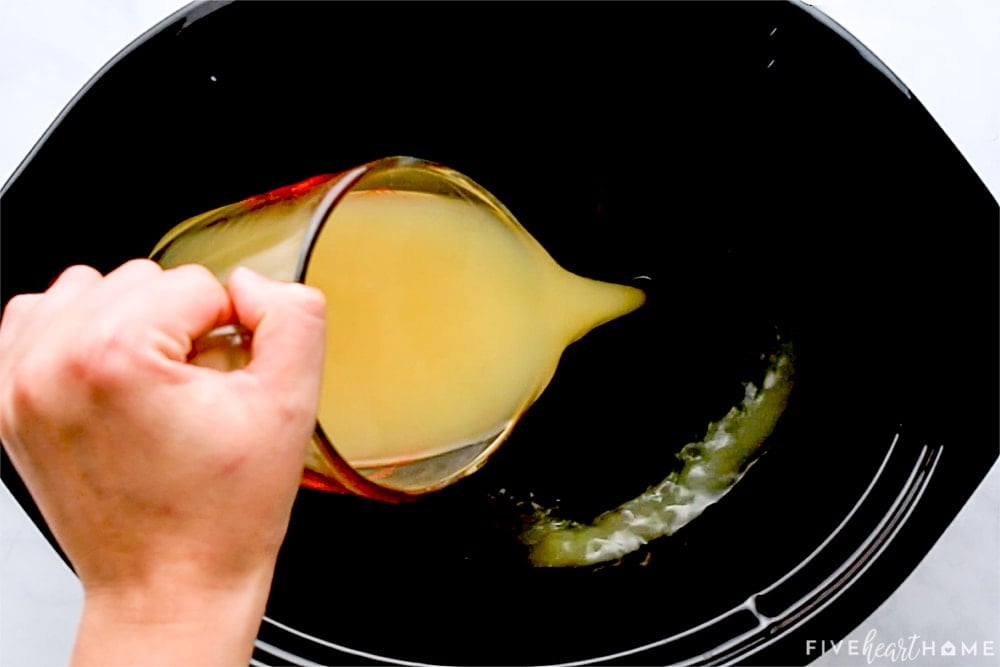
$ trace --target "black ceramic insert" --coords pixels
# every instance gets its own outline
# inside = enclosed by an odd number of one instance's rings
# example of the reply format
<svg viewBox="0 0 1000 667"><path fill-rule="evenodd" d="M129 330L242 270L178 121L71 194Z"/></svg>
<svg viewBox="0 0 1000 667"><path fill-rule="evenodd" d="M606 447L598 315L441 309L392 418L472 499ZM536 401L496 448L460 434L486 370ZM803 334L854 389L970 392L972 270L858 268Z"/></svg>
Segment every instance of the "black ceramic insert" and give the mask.
<svg viewBox="0 0 1000 667"><path fill-rule="evenodd" d="M299 494L254 658L258 664L554 664L566 662L804 664L806 639L838 640L880 604L911 572L998 457L997 203L916 98L862 46L804 5L789 3L402 3L240 2L194 5L161 24L120 55L78 96L2 191L2 303L21 291L41 291L65 265L84 262L105 271L148 251L171 226L190 215L320 173L334 172L388 155L408 154L453 166L491 190L565 267L585 275L626 283L643 274L650 301L640 311L597 330L568 350L552 384L487 468L465 481L411 505L395 506L306 490ZM798 373L790 404L762 457L729 495L684 529L612 565L574 569L532 569L517 536L522 508L504 498L533 497L585 521L666 476L676 451L739 400L777 333L794 345ZM38 524L44 524L4 453L3 480Z"/></svg>

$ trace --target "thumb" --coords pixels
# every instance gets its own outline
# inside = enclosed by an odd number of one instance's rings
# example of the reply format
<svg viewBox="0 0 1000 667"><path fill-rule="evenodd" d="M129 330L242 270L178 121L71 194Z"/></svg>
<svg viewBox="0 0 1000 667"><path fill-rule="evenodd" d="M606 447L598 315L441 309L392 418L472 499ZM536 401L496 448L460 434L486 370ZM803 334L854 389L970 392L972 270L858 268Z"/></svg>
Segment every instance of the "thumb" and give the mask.
<svg viewBox="0 0 1000 667"><path fill-rule="evenodd" d="M290 400L317 403L322 374L325 339L325 299L319 290L302 284L274 281L241 266L231 273L227 285L235 314L240 323L253 332L250 363L245 370L259 378L261 382Z"/></svg>

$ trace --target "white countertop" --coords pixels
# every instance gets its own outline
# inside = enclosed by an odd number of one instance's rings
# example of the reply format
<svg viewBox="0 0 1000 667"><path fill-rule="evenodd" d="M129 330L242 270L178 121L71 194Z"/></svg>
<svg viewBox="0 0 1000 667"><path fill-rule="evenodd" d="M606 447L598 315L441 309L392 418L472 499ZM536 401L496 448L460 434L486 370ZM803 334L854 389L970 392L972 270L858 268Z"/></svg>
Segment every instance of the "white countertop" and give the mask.
<svg viewBox="0 0 1000 667"><path fill-rule="evenodd" d="M832 652L828 638L817 637L812 653L829 650L816 664L827 666L909 662L916 665L1000 665L1000 466L996 466L935 547L899 589ZM820 0L810 3L843 25L892 69L932 114L996 197L1000 201L1000 66L1000 1L986 0ZM178 0L0 0L0 181L4 183L69 100L100 67L135 38L186 3ZM6 490L0 486L0 666L65 665L83 600L79 584ZM875 645L904 643L905 653L876 656ZM948 655L948 643L957 647L955 656ZM978 655L968 654L975 645Z"/></svg>

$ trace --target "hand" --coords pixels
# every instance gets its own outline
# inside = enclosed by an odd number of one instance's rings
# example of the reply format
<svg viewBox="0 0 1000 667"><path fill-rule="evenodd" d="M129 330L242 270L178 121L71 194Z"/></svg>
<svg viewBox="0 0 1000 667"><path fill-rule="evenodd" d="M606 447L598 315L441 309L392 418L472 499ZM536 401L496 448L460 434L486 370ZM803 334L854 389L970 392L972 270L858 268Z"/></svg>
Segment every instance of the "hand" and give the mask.
<svg viewBox="0 0 1000 667"><path fill-rule="evenodd" d="M8 303L0 323L0 439L84 586L85 609L74 657L76 662L101 661L247 663L268 592L277 553L285 534L317 411L324 336L324 302L320 292L299 284L277 283L240 268L231 275L227 290L203 267L192 265L166 270L147 260L134 260L103 276L89 267L68 268L44 294L19 295ZM187 363L192 340L221 324L235 321L254 332L249 366L225 373ZM189 631L191 655L176 655L185 630ZM129 629L125 647L107 640L124 627ZM200 644L198 630L211 632L207 647Z"/></svg>

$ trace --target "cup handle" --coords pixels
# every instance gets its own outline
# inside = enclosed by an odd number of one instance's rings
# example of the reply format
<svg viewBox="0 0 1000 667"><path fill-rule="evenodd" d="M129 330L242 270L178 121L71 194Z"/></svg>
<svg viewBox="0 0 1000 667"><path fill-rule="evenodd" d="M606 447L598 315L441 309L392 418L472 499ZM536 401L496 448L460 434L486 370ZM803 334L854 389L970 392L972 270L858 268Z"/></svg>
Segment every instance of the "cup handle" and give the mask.
<svg viewBox="0 0 1000 667"><path fill-rule="evenodd" d="M203 336L193 341L191 350L188 356L188 362L195 365L223 371L229 371L243 368L250 362L251 352L252 332L248 329L239 324L228 324L213 329Z"/></svg>

